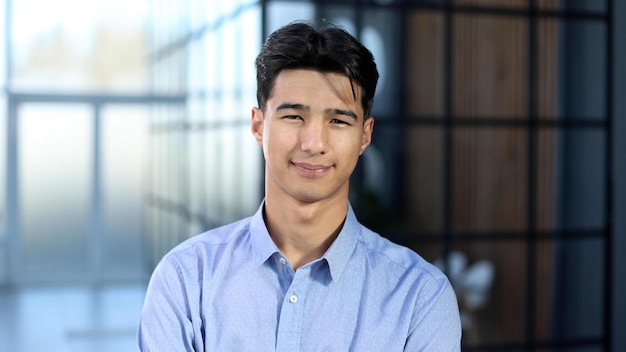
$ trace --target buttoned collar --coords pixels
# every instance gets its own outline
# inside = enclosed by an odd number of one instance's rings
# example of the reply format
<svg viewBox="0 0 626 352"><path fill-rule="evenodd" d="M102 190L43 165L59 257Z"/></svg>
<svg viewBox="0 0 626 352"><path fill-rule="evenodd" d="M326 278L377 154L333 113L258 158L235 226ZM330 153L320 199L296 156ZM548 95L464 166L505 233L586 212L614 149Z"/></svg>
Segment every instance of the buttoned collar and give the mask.
<svg viewBox="0 0 626 352"><path fill-rule="evenodd" d="M331 276L333 281L338 281L342 275L355 249L360 236L360 226L352 208L349 204L345 222L338 236L327 251L322 258L327 261L330 271Z"/></svg>
<svg viewBox="0 0 626 352"><path fill-rule="evenodd" d="M265 262L275 253L279 252L279 250L271 238L269 232L265 223L263 214L265 201L263 201L257 211L252 217L250 223L250 243L251 245L250 252L252 260L252 266L256 268Z"/></svg>
<svg viewBox="0 0 626 352"><path fill-rule="evenodd" d="M338 236L320 260L324 260L327 262L330 274L333 281L338 281L342 275L356 247L360 234L360 225L350 204L348 207L347 215L342 228ZM257 267L263 264L274 254L280 252L276 245L271 238L264 220L263 211L265 202L263 201L257 211L252 217L250 223L250 242L251 246L250 251L253 267Z"/></svg>

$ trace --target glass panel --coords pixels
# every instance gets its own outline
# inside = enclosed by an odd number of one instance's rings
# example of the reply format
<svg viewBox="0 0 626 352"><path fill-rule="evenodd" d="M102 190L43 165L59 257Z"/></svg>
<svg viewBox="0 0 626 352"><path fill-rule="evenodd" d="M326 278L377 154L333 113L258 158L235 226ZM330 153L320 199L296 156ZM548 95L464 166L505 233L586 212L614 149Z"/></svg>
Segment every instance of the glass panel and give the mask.
<svg viewBox="0 0 626 352"><path fill-rule="evenodd" d="M603 308L605 296L604 289L604 270L606 270L604 255L604 244L602 239L584 239L580 240L570 239L555 242L554 246L557 254L555 268L558 284L555 288L558 299L553 302L555 318L555 325L554 336L560 338L596 338L603 335Z"/></svg>
<svg viewBox="0 0 626 352"><path fill-rule="evenodd" d="M221 224L222 213L219 200L222 177L219 171L222 156L221 149L221 134L214 129L207 129L206 134L204 149L203 153L204 157L202 162L206 171L206 204L207 208L205 213L208 221L211 226L215 226Z"/></svg>
<svg viewBox="0 0 626 352"><path fill-rule="evenodd" d="M202 159L203 155L203 146L205 142L205 135L203 131L199 129L194 129L187 135L189 150L189 180L188 184L189 188L189 204L187 205L190 212L190 222L196 226L200 225L202 230L207 228L204 220L206 211L206 186L207 182L206 171L206 166ZM189 101L189 104L198 103Z"/></svg>
<svg viewBox="0 0 626 352"><path fill-rule="evenodd" d="M232 102L236 97L241 79L240 75L242 66L240 60L242 59L238 53L241 41L241 34L240 29L234 22L230 21L221 27L220 36L221 46L219 53L221 57L219 69L220 81L220 89L222 96L222 111L221 118L227 120L231 120L235 117L240 116L239 109L243 110L240 106L237 110L237 102ZM230 100L232 104L225 104L225 100ZM248 63L253 64L252 58Z"/></svg>
<svg viewBox="0 0 626 352"><path fill-rule="evenodd" d="M195 31L200 30L202 26L206 24L207 16L207 9L213 1L195 0L188 0L188 12L187 16L188 18L187 22L191 31Z"/></svg>
<svg viewBox="0 0 626 352"><path fill-rule="evenodd" d="M162 255L189 235L189 214L187 210L189 206L189 183L188 175L189 165L187 143L185 135L186 131L184 115L186 111L184 106L168 105L155 105L151 107L150 128L150 172L146 176L150 185L147 191L152 209L150 213L154 215L154 226L149 234L147 240L152 246L151 253L157 258Z"/></svg>
<svg viewBox="0 0 626 352"><path fill-rule="evenodd" d="M453 0L453 3L460 5L473 5L482 7L495 8L493 7L500 8L527 8L527 0Z"/></svg>
<svg viewBox="0 0 626 352"><path fill-rule="evenodd" d="M211 99L218 95L218 92L220 88L219 81L220 65L221 55L207 55L206 60L204 64L205 68L203 80L205 85L207 99ZM220 39L216 32L210 32L205 35L203 40L204 42L205 49L207 53L218 52L220 47ZM206 115L209 120L213 117L210 113ZM214 108L214 104L210 106ZM257 57L255 55L251 57ZM201 74L199 71L197 74Z"/></svg>
<svg viewBox="0 0 626 352"><path fill-rule="evenodd" d="M6 57L7 53L5 52L6 48L6 39L5 37L6 33L5 31L6 27L5 23L7 23L5 18L6 14L5 12L6 8L6 0L0 0L0 89L4 90L4 86L6 82Z"/></svg>
<svg viewBox="0 0 626 352"><path fill-rule="evenodd" d="M240 1L221 1L219 2L221 6L220 13L227 16L232 15L240 5Z"/></svg>
<svg viewBox="0 0 626 352"><path fill-rule="evenodd" d="M376 120L374 131L374 137L370 145L360 159L351 180L350 200L360 220L369 228L388 238L394 240L405 231L404 214L408 217L406 208L402 206L402 201L408 197L406 186L402 183L403 175L404 156L407 152L403 150L403 138L406 133L395 124L389 124ZM411 182L413 189L417 186ZM408 209L409 213L415 209Z"/></svg>
<svg viewBox="0 0 626 352"><path fill-rule="evenodd" d="M6 148L7 144L6 136L7 138L7 101L6 96L2 93L0 93L0 248L4 244L5 237L6 209L6 181L7 167L6 162L7 152Z"/></svg>
<svg viewBox="0 0 626 352"><path fill-rule="evenodd" d="M192 97L195 95L201 95L204 93L205 85L205 70L207 59L206 48L203 41L194 41L196 42L191 42L188 48L189 51L186 76L186 81L188 92ZM196 116L190 115L190 118L195 119Z"/></svg>
<svg viewBox="0 0 626 352"><path fill-rule="evenodd" d="M254 213L259 206L264 191L264 187L262 183L264 178L264 167L262 149L251 134L248 125L245 125L236 132L240 134L241 146L241 153L238 157L239 163L239 171L241 174L241 182L238 186L240 190L241 197L239 207L239 216L250 215Z"/></svg>
<svg viewBox="0 0 626 352"><path fill-rule="evenodd" d="M561 21L560 28L563 37L562 52L559 63L563 68L564 79L560 80L559 90L562 96L562 113L564 118L586 118L605 119L606 93L606 34L606 25L601 22L592 22L580 20Z"/></svg>
<svg viewBox="0 0 626 352"><path fill-rule="evenodd" d="M605 135L602 131L571 129L561 132L560 137L561 166L559 201L561 208L560 218L562 227L570 229L578 229L601 228L605 225L606 200L605 183Z"/></svg>
<svg viewBox="0 0 626 352"><path fill-rule="evenodd" d="M156 63L159 70L157 73L155 83L159 83L156 86L160 93L169 94L181 94L187 87L185 71L186 71L186 55L183 51L179 50L167 54L162 60Z"/></svg>
<svg viewBox="0 0 626 352"><path fill-rule="evenodd" d="M84 277L89 269L89 255L88 238L90 231L92 188L93 129L92 110L87 106L72 106L37 104L28 104L20 107L18 115L19 125L18 145L20 226L21 267L27 279L72 279Z"/></svg>
<svg viewBox="0 0 626 352"><path fill-rule="evenodd" d="M320 16L322 19L326 19L331 23L339 26L343 28L356 37L358 35L357 30L355 23L356 8L353 4L345 3L341 4L322 5L319 10L320 12Z"/></svg>
<svg viewBox="0 0 626 352"><path fill-rule="evenodd" d="M240 185L242 184L242 178L241 176L244 172L240 163L243 154L242 152L240 135L237 132L237 128L223 128L219 130L222 143L220 152L221 154L221 164L218 169L221 170L221 193L220 202L224 210L222 219L219 220L225 223L233 222L240 214L239 204L242 197Z"/></svg>
<svg viewBox="0 0 626 352"><path fill-rule="evenodd" d="M102 194L104 219L101 243L103 263L102 267L105 278L140 278L142 266L141 257L141 232L142 204L144 192L144 161L146 154L147 108L130 106L108 106L103 110L101 123L102 143Z"/></svg>
<svg viewBox="0 0 626 352"><path fill-rule="evenodd" d="M261 192L262 158L260 148L250 134L248 125L246 123L242 128L238 125L217 129L206 130L204 168L208 174L207 179L212 181L206 185L207 205L208 209L207 214L209 222L213 225L228 223L244 216L251 215L259 206Z"/></svg>
<svg viewBox="0 0 626 352"><path fill-rule="evenodd" d="M305 20L309 21L315 18L315 8L314 4L306 2L294 2L276 1L267 3L267 35L280 27L288 24L296 20Z"/></svg>
<svg viewBox="0 0 626 352"><path fill-rule="evenodd" d="M202 102L205 108L206 123L196 132L203 135L197 137L197 157L202 165L192 166L193 170L202 169L205 174L202 187L190 190L192 194L197 194L199 190L203 190L205 223L213 226L225 223L249 214L255 211L260 200L261 155L259 149L249 131L249 119L250 109L256 105L256 77L254 61L261 44L259 7L253 7L236 18L220 27L218 31L208 33L205 40L208 52L221 51L222 55L210 55L206 64L206 97Z"/></svg>
<svg viewBox="0 0 626 352"><path fill-rule="evenodd" d="M179 8L177 3L170 1L155 1L151 7L150 12L151 19L149 35L150 33L149 52L153 55L149 58L151 65L150 69L151 89L155 89L159 92L167 92L171 88L169 82L175 80L174 76L178 74L179 66L168 66L171 57L174 53L168 47L177 39L181 36L177 33L178 17L174 14ZM173 47L178 48L178 46Z"/></svg>
<svg viewBox="0 0 626 352"><path fill-rule="evenodd" d="M169 19L171 23L169 30L170 40L167 44L171 45L175 41L179 40L190 34L191 26L191 15L190 11L189 0L185 0L183 1L169 1L165 2L165 19Z"/></svg>
<svg viewBox="0 0 626 352"><path fill-rule="evenodd" d="M204 222L210 226L220 225L253 213L259 205L261 192L262 166L262 155L259 147L250 132L248 120L239 123L225 124L209 124L195 133L202 134L189 140L195 142L190 146L199 149L193 152L192 162L197 164L189 169L195 174L202 174L198 181L200 185L190 191L197 198L202 197L201 201L204 208L202 213L205 218Z"/></svg>
<svg viewBox="0 0 626 352"><path fill-rule="evenodd" d="M6 44L5 19L6 0L0 0L0 286L8 277L8 245L5 231L6 221L6 206L5 202L6 198L5 194L6 188L6 139L7 133L6 129L7 123L7 102L5 93L6 75Z"/></svg>
<svg viewBox="0 0 626 352"><path fill-rule="evenodd" d="M367 10L365 13L365 25L361 32L361 39L364 45L369 48L374 55L380 76L377 89L375 102L373 108L373 116L377 117L379 121L383 118L392 118L397 117L403 107L401 101L401 86L396 82L400 82L404 73L401 66L401 56L396 54L400 52L402 45L401 41L402 35L402 22L396 10L377 9L373 10Z"/></svg>
<svg viewBox="0 0 626 352"><path fill-rule="evenodd" d="M6 98L4 94L0 92L0 287L7 282L9 275L9 241L6 230L7 224L6 218L7 214L6 194L6 178L7 170L6 159L7 153L6 149L7 143L6 139L7 135L7 109ZM2 55L2 51L0 48L0 56Z"/></svg>
<svg viewBox="0 0 626 352"><path fill-rule="evenodd" d="M596 11L603 12L607 10L607 3L612 0L568 0L566 1L559 1L561 8L571 11Z"/></svg>
<svg viewBox="0 0 626 352"><path fill-rule="evenodd" d="M237 20L237 26L244 35L241 36L240 44L236 49L242 52L238 55L242 58L239 69L241 73L241 77L244 101L250 101L255 105L246 104L242 106L249 107L256 106L256 71L254 61L260 50L262 42L261 31L261 15L260 6L255 6L242 14Z"/></svg>
<svg viewBox="0 0 626 352"><path fill-rule="evenodd" d="M146 86L145 58L146 50L144 20L147 1L104 0L92 1L63 0L52 2L43 2L36 0L13 1L13 70L12 83L14 88L25 89L75 90L136 91L145 90Z"/></svg>
<svg viewBox="0 0 626 352"><path fill-rule="evenodd" d="M206 14L207 22L213 24L217 22L222 21L226 18L232 16L236 6L237 6L238 1L207 1L208 5L206 9L207 10ZM171 4L178 4L172 1Z"/></svg>
<svg viewBox="0 0 626 352"><path fill-rule="evenodd" d="M145 295L145 286L134 285L95 286L67 286L63 285L22 287L12 290L0 291L0 345L0 351L24 352L39 351L53 352L86 351L133 351L137 349L135 329ZM37 338L33 338L33 331L37 331Z"/></svg>

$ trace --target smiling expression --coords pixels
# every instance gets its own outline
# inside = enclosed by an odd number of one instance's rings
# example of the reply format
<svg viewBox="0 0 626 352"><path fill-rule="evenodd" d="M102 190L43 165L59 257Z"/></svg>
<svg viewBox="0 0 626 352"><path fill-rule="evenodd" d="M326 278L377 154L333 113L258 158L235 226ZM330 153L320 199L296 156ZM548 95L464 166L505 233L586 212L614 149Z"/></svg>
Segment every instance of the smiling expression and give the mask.
<svg viewBox="0 0 626 352"><path fill-rule="evenodd" d="M359 157L370 143L373 126L373 118L364 119L363 107L360 103L360 87L355 83L352 85L347 76L336 73L322 73L314 70L302 69L282 70L276 77L271 95L268 100L264 111L254 107L252 114L252 131L259 145L262 146L266 163L266 196L290 197L305 203L348 197L349 180ZM353 96L353 85L357 95Z"/></svg>

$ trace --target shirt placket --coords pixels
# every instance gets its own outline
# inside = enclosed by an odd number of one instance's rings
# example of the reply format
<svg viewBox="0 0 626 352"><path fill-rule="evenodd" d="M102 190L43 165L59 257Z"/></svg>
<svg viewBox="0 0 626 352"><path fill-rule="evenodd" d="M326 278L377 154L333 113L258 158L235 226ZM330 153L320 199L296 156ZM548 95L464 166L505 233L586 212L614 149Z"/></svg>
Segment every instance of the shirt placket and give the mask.
<svg viewBox="0 0 626 352"><path fill-rule="evenodd" d="M302 336L302 330L304 314L304 308L307 295L307 290L310 267L306 266L299 269L294 273L292 282L285 293L283 300L278 323L276 349L277 352L292 352L300 350L300 344ZM284 265L291 269L286 261Z"/></svg>

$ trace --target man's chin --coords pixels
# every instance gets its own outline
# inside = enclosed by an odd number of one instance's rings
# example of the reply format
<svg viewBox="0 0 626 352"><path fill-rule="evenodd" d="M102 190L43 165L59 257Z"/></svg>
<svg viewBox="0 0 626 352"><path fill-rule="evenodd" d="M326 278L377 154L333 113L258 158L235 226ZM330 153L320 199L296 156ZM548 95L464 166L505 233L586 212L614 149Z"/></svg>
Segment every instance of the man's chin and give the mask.
<svg viewBox="0 0 626 352"><path fill-rule="evenodd" d="M293 194L294 198L296 198L300 203L305 204L310 204L327 201L331 201L334 199L340 198L340 191L335 191L333 192L325 190L306 189L299 192Z"/></svg>

